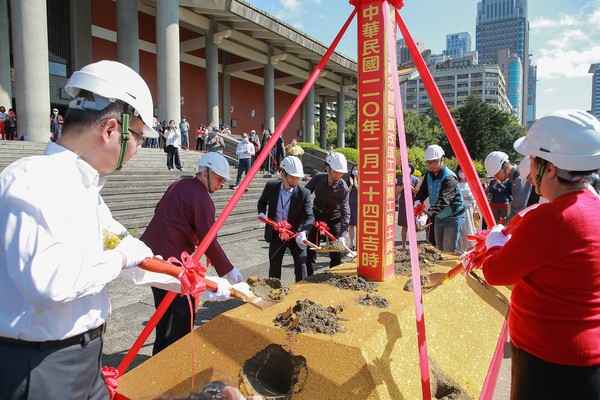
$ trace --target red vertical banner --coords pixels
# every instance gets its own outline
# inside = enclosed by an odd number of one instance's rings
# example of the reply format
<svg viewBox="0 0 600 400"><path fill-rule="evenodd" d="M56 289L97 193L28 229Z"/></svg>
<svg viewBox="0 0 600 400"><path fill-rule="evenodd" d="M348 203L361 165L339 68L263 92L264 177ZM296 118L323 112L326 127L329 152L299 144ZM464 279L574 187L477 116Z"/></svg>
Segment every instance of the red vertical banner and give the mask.
<svg viewBox="0 0 600 400"><path fill-rule="evenodd" d="M388 63L388 41L395 41L395 30L386 31L384 21L384 12L395 19L394 11L383 1L357 5L358 21L357 27L358 39L358 124L359 164L358 239L358 274L370 280L382 281L394 275L395 224L395 135L396 131L392 74L396 72L396 67Z"/></svg>

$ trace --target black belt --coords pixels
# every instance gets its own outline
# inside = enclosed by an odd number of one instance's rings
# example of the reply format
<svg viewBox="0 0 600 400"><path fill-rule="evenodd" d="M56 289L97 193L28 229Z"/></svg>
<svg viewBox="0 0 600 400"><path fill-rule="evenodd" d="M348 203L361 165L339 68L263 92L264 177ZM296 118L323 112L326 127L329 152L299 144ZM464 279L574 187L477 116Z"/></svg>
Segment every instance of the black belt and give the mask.
<svg viewBox="0 0 600 400"><path fill-rule="evenodd" d="M316 207L313 204L313 211L322 215L333 215L337 213L338 213L339 215L340 211L336 209L332 210L324 209L320 209Z"/></svg>
<svg viewBox="0 0 600 400"><path fill-rule="evenodd" d="M8 344L31 347L36 347L41 349L51 347L68 347L74 345L84 345L102 336L105 331L106 323L98 327L81 334L61 340L55 340L40 342L34 342L17 339L0 337L0 343Z"/></svg>

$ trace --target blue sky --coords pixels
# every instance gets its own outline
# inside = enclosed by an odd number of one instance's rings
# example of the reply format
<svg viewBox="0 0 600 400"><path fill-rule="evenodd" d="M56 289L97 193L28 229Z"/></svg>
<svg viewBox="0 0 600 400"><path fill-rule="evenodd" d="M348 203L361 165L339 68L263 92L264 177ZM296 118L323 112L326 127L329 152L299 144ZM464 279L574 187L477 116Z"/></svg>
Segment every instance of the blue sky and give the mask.
<svg viewBox="0 0 600 400"><path fill-rule="evenodd" d="M591 105L591 76L588 72L591 63L600 63L600 0L529 0L530 42L530 51L533 55L532 62L538 66L537 118L560 108L577 108L589 111ZM440 53L445 47L446 34L466 31L471 34L473 51L475 46L475 20L478 0L404 0L405 6L399 11L413 38L423 41L434 53ZM246 0L327 45L331 43L351 13L353 8L347 0ZM351 57L356 58L356 25L354 21L336 50Z"/></svg>

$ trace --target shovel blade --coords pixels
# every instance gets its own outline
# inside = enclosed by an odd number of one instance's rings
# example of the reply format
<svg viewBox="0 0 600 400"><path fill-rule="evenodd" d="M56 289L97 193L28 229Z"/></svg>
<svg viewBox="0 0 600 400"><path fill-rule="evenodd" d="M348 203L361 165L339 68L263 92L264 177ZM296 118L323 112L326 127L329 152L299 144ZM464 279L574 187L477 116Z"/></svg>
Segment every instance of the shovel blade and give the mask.
<svg viewBox="0 0 600 400"><path fill-rule="evenodd" d="M235 291L235 297L260 309L263 310L279 303L267 300L255 295L250 288L250 286L245 282L241 282L232 286Z"/></svg>

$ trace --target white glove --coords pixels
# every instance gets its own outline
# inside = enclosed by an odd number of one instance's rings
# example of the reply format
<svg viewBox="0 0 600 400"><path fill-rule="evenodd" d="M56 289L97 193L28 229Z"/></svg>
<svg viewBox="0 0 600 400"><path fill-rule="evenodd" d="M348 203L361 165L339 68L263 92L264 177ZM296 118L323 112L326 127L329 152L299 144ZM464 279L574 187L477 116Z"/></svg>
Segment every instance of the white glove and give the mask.
<svg viewBox="0 0 600 400"><path fill-rule="evenodd" d="M343 246L346 247L345 237L344 239L344 237L340 237L336 240Z"/></svg>
<svg viewBox="0 0 600 400"><path fill-rule="evenodd" d="M226 274L227 279L232 282L235 283L243 282L244 281L244 277L236 267L233 267L231 271L230 272Z"/></svg>
<svg viewBox="0 0 600 400"><path fill-rule="evenodd" d="M222 301L231 298L231 290L232 286L226 279L217 277L205 277L208 279L219 284L216 293L208 289L201 292L200 299L203 301Z"/></svg>
<svg viewBox="0 0 600 400"><path fill-rule="evenodd" d="M504 227L501 223L493 227L489 233L486 239L486 248L489 249L495 247L500 247L504 246L511 236L509 234L508 236L503 233L502 230Z"/></svg>
<svg viewBox="0 0 600 400"><path fill-rule="evenodd" d="M143 261L148 258L152 258L153 254L152 250L143 242L141 240L137 239L132 236L128 235L122 239L120 243L115 248L115 250L121 253L125 257L126 261L125 269L133 268L138 265Z"/></svg>
<svg viewBox="0 0 600 400"><path fill-rule="evenodd" d="M300 248L302 250L306 248L307 246L308 245L304 242L307 238L306 232L304 231L300 231L297 235L295 239L295 240L297 244Z"/></svg>
<svg viewBox="0 0 600 400"><path fill-rule="evenodd" d="M259 213L258 216L259 219L265 219L266 221L267 217L264 213Z"/></svg>
<svg viewBox="0 0 600 400"><path fill-rule="evenodd" d="M427 224L428 216L427 214L423 214L417 217L416 218L416 222L417 228L421 228L423 227Z"/></svg>
<svg viewBox="0 0 600 400"><path fill-rule="evenodd" d="M421 201L419 200L415 200L414 205L414 207L417 207L420 203L421 205Z"/></svg>

